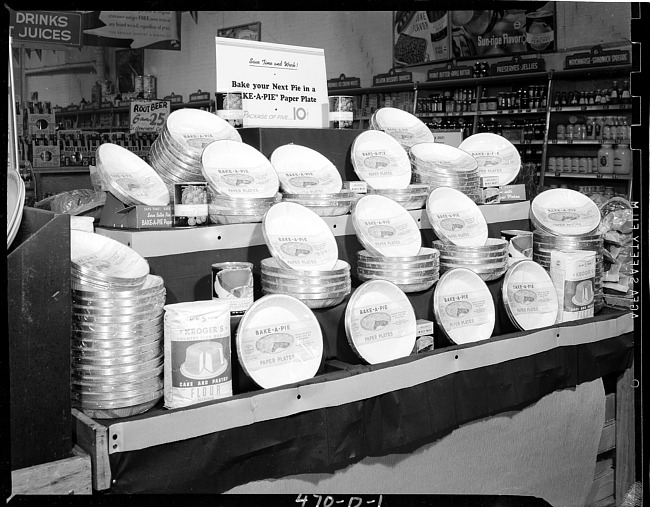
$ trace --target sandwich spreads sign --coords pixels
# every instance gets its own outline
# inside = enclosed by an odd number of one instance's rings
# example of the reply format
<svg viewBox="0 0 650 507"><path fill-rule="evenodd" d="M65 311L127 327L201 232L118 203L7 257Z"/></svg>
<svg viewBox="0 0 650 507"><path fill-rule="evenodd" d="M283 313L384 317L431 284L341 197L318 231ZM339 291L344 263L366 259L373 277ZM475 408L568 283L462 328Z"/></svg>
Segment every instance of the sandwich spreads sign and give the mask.
<svg viewBox="0 0 650 507"><path fill-rule="evenodd" d="M283 45L255 41L216 37L216 93L237 92L242 94L242 102L244 127L305 127L320 128L329 126L328 109L328 92L323 49Z"/></svg>

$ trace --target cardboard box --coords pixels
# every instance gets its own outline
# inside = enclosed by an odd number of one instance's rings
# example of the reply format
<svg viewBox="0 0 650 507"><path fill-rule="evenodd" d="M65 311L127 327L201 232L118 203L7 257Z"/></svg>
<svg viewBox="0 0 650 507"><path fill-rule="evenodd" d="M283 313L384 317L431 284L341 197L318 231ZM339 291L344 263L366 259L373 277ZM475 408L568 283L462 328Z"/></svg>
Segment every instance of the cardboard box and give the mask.
<svg viewBox="0 0 650 507"><path fill-rule="evenodd" d="M49 114L28 114L26 121L27 130L26 134L30 135L43 134L56 134L56 123L54 113Z"/></svg>
<svg viewBox="0 0 650 507"><path fill-rule="evenodd" d="M160 206L147 206L143 205L129 206L126 205L111 193L107 192L105 202L99 224L100 226L120 228L143 229L166 229L172 227L172 205Z"/></svg>
<svg viewBox="0 0 650 507"><path fill-rule="evenodd" d="M61 156L59 147L54 145L40 146L35 143L32 143L32 166L36 168L51 168L60 167L60 162Z"/></svg>

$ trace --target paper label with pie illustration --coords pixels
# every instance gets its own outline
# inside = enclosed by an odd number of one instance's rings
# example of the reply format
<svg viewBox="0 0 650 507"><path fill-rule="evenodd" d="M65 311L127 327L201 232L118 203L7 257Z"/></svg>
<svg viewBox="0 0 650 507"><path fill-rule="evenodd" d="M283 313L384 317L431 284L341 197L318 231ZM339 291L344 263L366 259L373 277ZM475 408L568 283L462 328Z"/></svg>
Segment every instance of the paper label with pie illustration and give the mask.
<svg viewBox="0 0 650 507"><path fill-rule="evenodd" d="M383 130L404 146L412 146L420 143L433 141L433 135L430 129L426 125L422 124L423 125L414 125L406 128L394 127L387 127Z"/></svg>
<svg viewBox="0 0 650 507"><path fill-rule="evenodd" d="M395 216L378 219L366 219L357 217L357 221L363 232L364 239L379 251L386 248L393 248L405 245L411 245L422 241L420 231L414 223L412 217L408 214L395 215Z"/></svg>
<svg viewBox="0 0 650 507"><path fill-rule="evenodd" d="M273 195L277 190L277 183L276 174L268 164L260 164L259 166L246 168L240 167L235 169L223 168L210 168L209 173L211 178L220 191L232 197L253 197Z"/></svg>
<svg viewBox="0 0 650 507"><path fill-rule="evenodd" d="M508 284L507 289L508 299L510 310L514 316L523 315L549 313L557 310L557 304L555 288L551 280L539 282L512 282Z"/></svg>
<svg viewBox="0 0 650 507"><path fill-rule="evenodd" d="M464 328L477 326L490 323L493 317L492 312L492 302L490 294L483 291L464 291L459 293L442 296L439 303L439 314L441 322L444 328L449 331L453 331Z"/></svg>
<svg viewBox="0 0 650 507"><path fill-rule="evenodd" d="M73 253L72 260L81 266L101 273L109 276L124 277L134 277L145 276L148 272L148 266L145 270L146 262L140 256L134 255L129 249L117 249L105 248L101 251L76 257Z"/></svg>
<svg viewBox="0 0 650 507"><path fill-rule="evenodd" d="M596 228L600 220L600 213L597 207L593 206L593 203L587 203L582 206L572 206L542 207L538 205L534 205L533 212L541 224L555 231L563 232L567 234L571 234L573 230L590 230Z"/></svg>
<svg viewBox="0 0 650 507"><path fill-rule="evenodd" d="M246 369L251 372L276 367L289 366L293 363L311 361L320 361L320 356L316 352L321 350L319 343L321 336L311 321L301 321L293 320L264 326L247 328L239 338L241 345L239 352Z"/></svg>
<svg viewBox="0 0 650 507"><path fill-rule="evenodd" d="M279 234L281 235L268 234L267 238L273 248L281 257L282 261L295 269L302 270L313 270L324 264L336 262L336 257L338 253L335 242L332 242L332 236L329 230L314 234L303 234L297 235Z"/></svg>
<svg viewBox="0 0 650 507"><path fill-rule="evenodd" d="M412 322L412 308L409 302L398 301L396 302L386 302L369 305L359 306L355 308L350 320L350 330L357 348L361 348L392 340L398 340L413 333Z"/></svg>
<svg viewBox="0 0 650 507"><path fill-rule="evenodd" d="M387 149L361 149L355 151L354 155L356 164L355 165L364 178L374 179L375 178L395 178L411 172L410 162L403 155Z"/></svg>
<svg viewBox="0 0 650 507"><path fill-rule="evenodd" d="M516 147L507 147L507 148L491 151L486 150L470 152L478 163L478 167L480 175L493 175L512 171L514 166L519 163L518 153Z"/></svg>
<svg viewBox="0 0 650 507"><path fill-rule="evenodd" d="M480 219L482 215L474 209L463 210L451 212L439 212L429 211L428 215L436 231L452 242L473 238L485 233L485 221Z"/></svg>
<svg viewBox="0 0 650 507"><path fill-rule="evenodd" d="M335 193L340 191L340 182L332 171L330 166L322 166L322 167L303 171L299 170L291 170L287 171L281 175L281 180L286 188L288 186L289 193L306 194Z"/></svg>

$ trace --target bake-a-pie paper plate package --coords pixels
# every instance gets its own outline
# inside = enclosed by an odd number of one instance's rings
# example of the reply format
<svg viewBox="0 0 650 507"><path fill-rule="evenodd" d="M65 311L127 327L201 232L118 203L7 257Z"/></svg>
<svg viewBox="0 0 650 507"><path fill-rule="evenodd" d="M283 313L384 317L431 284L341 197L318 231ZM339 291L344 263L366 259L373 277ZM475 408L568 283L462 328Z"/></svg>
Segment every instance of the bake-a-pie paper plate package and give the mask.
<svg viewBox="0 0 650 507"><path fill-rule="evenodd" d="M448 187L437 187L430 193L426 203L426 212L432 227L438 238L443 242L461 246L484 246L488 237L488 229L486 220L476 203L461 191Z"/></svg>
<svg viewBox="0 0 650 507"><path fill-rule="evenodd" d="M246 311L236 331L236 345L239 362L247 375L262 388L272 388L312 378L317 374L323 355L323 341L322 332L318 321L310 308L293 296L280 294L268 294L259 299Z"/></svg>
<svg viewBox="0 0 650 507"><path fill-rule="evenodd" d="M391 282L383 280L369 280L360 285L351 296L345 311L345 326L348 342L355 353L361 358L370 364L376 364L408 356L413 349L416 337L416 319L412 304L404 292Z"/></svg>
<svg viewBox="0 0 650 507"><path fill-rule="evenodd" d="M412 177L410 160L407 151L390 134L377 130L367 130L356 137L351 148L351 162L358 177L367 183L369 187L376 189L404 189L408 187Z"/></svg>
<svg viewBox="0 0 650 507"><path fill-rule="evenodd" d="M596 232L600 223L601 215L598 207L594 201L587 196L574 190L561 188L547 190L537 195L531 203L530 212L531 221L536 228L547 234L559 236L577 236L590 235Z"/></svg>
<svg viewBox="0 0 650 507"><path fill-rule="evenodd" d="M342 186L342 178L336 167L329 159L319 152L306 146L291 144L286 144L275 149L270 156L270 161L279 178L281 190L288 194L333 194L341 192Z"/></svg>
<svg viewBox="0 0 650 507"><path fill-rule="evenodd" d="M463 150L471 155L477 160L479 173L484 178L496 178L496 185L501 186L510 184L517 176L520 170L521 164L521 158L517 149L512 143L502 136L492 133L486 132L472 135L468 137L459 145L459 149Z"/></svg>

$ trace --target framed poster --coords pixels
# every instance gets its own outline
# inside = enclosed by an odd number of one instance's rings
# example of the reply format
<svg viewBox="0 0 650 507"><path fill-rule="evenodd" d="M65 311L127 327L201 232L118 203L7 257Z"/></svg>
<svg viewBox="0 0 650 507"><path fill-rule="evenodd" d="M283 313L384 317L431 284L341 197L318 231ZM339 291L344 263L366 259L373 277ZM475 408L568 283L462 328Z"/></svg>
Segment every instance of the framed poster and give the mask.
<svg viewBox="0 0 650 507"><path fill-rule="evenodd" d="M426 64L449 60L450 53L449 15L447 11L395 11L393 18L393 53L394 67Z"/></svg>
<svg viewBox="0 0 650 507"><path fill-rule="evenodd" d="M218 29L217 36L219 37L232 38L244 40L261 41L261 22L257 22L255 23L247 24L224 28Z"/></svg>
<svg viewBox="0 0 650 507"><path fill-rule="evenodd" d="M127 93L135 91L135 81L137 76L144 75L144 49L124 49L115 51L115 64L117 85L119 93Z"/></svg>

